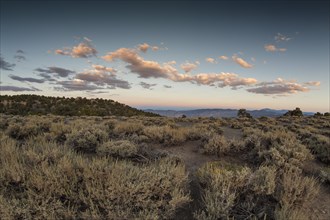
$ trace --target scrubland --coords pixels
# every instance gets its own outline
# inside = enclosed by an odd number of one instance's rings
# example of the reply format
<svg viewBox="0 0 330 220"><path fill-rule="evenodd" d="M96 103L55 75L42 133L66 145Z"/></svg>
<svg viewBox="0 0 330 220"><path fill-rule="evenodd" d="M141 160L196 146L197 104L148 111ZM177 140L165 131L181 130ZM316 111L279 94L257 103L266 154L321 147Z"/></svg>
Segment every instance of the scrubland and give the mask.
<svg viewBox="0 0 330 220"><path fill-rule="evenodd" d="M214 118L198 118L132 117L107 116L103 117L85 116L78 117L52 116L20 116L0 115L0 219L193 219L306 219L330 219L330 117L321 116L317 117L241 118L218 119Z"/></svg>

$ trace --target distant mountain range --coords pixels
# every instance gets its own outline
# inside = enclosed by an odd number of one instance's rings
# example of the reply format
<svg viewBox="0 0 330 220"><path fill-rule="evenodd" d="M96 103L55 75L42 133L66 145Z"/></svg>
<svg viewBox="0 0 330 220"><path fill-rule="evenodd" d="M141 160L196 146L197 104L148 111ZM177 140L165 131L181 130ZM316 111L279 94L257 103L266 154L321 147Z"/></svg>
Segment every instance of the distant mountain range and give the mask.
<svg viewBox="0 0 330 220"><path fill-rule="evenodd" d="M206 109L184 110L159 110L145 109L144 111L153 113L158 114L163 116L174 117L182 117L180 116L185 115L188 117L236 117L237 115L238 109ZM257 110L247 110L247 112L251 114L254 117L259 117L263 116L272 117L276 117L281 116L289 110L277 110L266 108L263 109ZM307 116L310 115L314 115L314 112L303 112L303 114Z"/></svg>

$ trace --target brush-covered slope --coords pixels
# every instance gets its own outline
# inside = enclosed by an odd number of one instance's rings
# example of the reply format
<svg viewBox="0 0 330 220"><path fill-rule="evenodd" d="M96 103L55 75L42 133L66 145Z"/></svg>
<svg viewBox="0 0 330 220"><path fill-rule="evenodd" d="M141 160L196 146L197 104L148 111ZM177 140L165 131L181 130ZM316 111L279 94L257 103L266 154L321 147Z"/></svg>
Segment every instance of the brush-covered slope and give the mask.
<svg viewBox="0 0 330 220"><path fill-rule="evenodd" d="M124 104L119 103L113 100L107 99L90 99L78 97L79 98L51 97L35 95L15 95L11 96L5 95L0 95L0 113L6 114L21 115L43 115L48 114L72 116L106 116L110 115L119 116L159 116L154 113L146 112L136 109Z"/></svg>

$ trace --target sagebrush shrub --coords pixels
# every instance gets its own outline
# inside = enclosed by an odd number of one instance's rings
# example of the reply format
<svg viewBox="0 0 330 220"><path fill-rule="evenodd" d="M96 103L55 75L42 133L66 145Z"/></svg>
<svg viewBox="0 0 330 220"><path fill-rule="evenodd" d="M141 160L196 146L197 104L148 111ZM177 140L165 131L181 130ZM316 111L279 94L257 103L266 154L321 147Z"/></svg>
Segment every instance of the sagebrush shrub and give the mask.
<svg viewBox="0 0 330 220"><path fill-rule="evenodd" d="M72 133L68 134L67 137L66 144L76 150L76 151L88 153L92 153L96 152L96 148L107 139L108 136L106 132L105 132L99 128L93 127L90 126L89 128L85 128L80 130L73 130Z"/></svg>
<svg viewBox="0 0 330 220"><path fill-rule="evenodd" d="M121 140L117 141L111 141L105 142L102 144L97 148L97 153L100 155L105 155L119 157L124 158L128 158L136 156L138 152L138 147L133 143L127 140Z"/></svg>
<svg viewBox="0 0 330 220"><path fill-rule="evenodd" d="M220 135L214 134L203 147L203 152L207 154L215 155L219 156L222 154L226 153L230 150L230 146L228 142L223 135Z"/></svg>

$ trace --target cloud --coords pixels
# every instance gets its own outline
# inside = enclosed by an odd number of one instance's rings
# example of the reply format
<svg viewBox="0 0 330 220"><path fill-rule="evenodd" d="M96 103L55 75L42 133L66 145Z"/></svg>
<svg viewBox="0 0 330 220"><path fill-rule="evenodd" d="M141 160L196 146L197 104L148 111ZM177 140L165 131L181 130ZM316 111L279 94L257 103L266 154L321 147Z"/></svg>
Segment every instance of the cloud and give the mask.
<svg viewBox="0 0 330 220"><path fill-rule="evenodd" d="M17 62L25 61L26 59L27 58L23 55L17 55L17 54L13 57L15 58Z"/></svg>
<svg viewBox="0 0 330 220"><path fill-rule="evenodd" d="M83 80L75 79L76 80L68 81L58 81L57 84L58 85L62 86L60 87L55 87L56 90L61 91L83 91L92 90L103 89L103 87L98 86L90 84L87 82Z"/></svg>
<svg viewBox="0 0 330 220"><path fill-rule="evenodd" d="M91 39L87 37L83 37L84 40L88 42L92 42L92 40Z"/></svg>
<svg viewBox="0 0 330 220"><path fill-rule="evenodd" d="M136 53L136 51L128 48L121 48L104 56L102 58L107 61L112 61L118 59L119 59L127 63L128 63L127 68L131 70L131 72L136 73L138 74L140 78L167 78L168 74L169 74L174 71L176 71L174 67L173 67L169 64L160 65L160 64L154 61L151 61L145 60Z"/></svg>
<svg viewBox="0 0 330 220"><path fill-rule="evenodd" d="M264 46L264 49L269 52L278 52L276 51L283 52L284 52L288 49L284 48L278 48L274 45L270 44L268 44Z"/></svg>
<svg viewBox="0 0 330 220"><path fill-rule="evenodd" d="M166 85L162 86L165 88L172 88L172 86Z"/></svg>
<svg viewBox="0 0 330 220"><path fill-rule="evenodd" d="M15 68L15 64L12 64L4 60L4 58L0 56L0 69L6 70L8 71L12 71L13 69L14 66Z"/></svg>
<svg viewBox="0 0 330 220"><path fill-rule="evenodd" d="M22 82L26 82L39 83L43 83L46 81L43 79L39 79L27 77L28 78L22 77L21 77L14 75L10 75L9 77L14 80Z"/></svg>
<svg viewBox="0 0 330 220"><path fill-rule="evenodd" d="M286 36L280 33L277 33L277 34L274 38L276 42L287 41L291 40L292 38Z"/></svg>
<svg viewBox="0 0 330 220"><path fill-rule="evenodd" d="M243 59L237 56L238 55L233 55L235 56L232 56L233 61L240 65L241 67L246 68L251 68L254 66Z"/></svg>
<svg viewBox="0 0 330 220"><path fill-rule="evenodd" d="M201 73L194 76L190 80L190 81L198 84L207 85L217 86L222 88L228 86L229 86L235 89L238 87L243 86L247 86L252 85L257 83L257 80L253 78L240 78L237 74L231 73Z"/></svg>
<svg viewBox="0 0 330 220"><path fill-rule="evenodd" d="M183 64L182 63L180 67L187 73L188 72L190 72L198 67L198 65L194 63L191 63L187 62Z"/></svg>
<svg viewBox="0 0 330 220"><path fill-rule="evenodd" d="M317 81L308 81L310 82L305 82L304 85L311 86L320 86L321 82Z"/></svg>
<svg viewBox="0 0 330 220"><path fill-rule="evenodd" d="M88 58L94 56L96 56L97 52L97 51L91 44L91 40L87 38L85 39L84 37L84 42L82 42L75 46L71 47L67 47L62 49L57 49L55 50L55 54L62 55L70 56L74 58Z"/></svg>
<svg viewBox="0 0 330 220"><path fill-rule="evenodd" d="M15 56L13 57L17 60L15 61L18 62L25 61L26 59L25 54L24 56L25 52L23 50L19 49L18 51L17 49Z"/></svg>
<svg viewBox="0 0 330 220"><path fill-rule="evenodd" d="M213 58L209 57L204 60L209 63L216 64L216 60Z"/></svg>
<svg viewBox="0 0 330 220"><path fill-rule="evenodd" d="M149 84L144 82L140 82L139 86L140 84L143 88L152 90L151 86L152 87L153 87L157 85L158 84Z"/></svg>
<svg viewBox="0 0 330 220"><path fill-rule="evenodd" d="M129 89L131 88L130 84L126 81L118 79L117 80L115 73L117 71L112 68L107 67L100 65L92 65L93 69L85 70L84 72L80 73L75 76L75 79L84 81L84 82L88 83L92 83L98 86L108 86L108 88L114 89L116 88Z"/></svg>
<svg viewBox="0 0 330 220"><path fill-rule="evenodd" d="M299 92L308 92L310 89L307 87L295 82L296 81L287 81L280 78L278 78L278 79L271 82L262 82L256 85L258 86L254 88L247 89L248 92L260 94L271 95L286 95L295 94Z"/></svg>
<svg viewBox="0 0 330 220"><path fill-rule="evenodd" d="M219 59L226 60L230 59L226 56L224 55L220 56L219 55Z"/></svg>
<svg viewBox="0 0 330 220"><path fill-rule="evenodd" d="M194 83L200 85L205 85L223 87L229 86L233 88L236 88L240 86L247 86L252 85L257 83L257 80L253 78L240 78L237 74L231 73L201 73L196 75L184 74L179 73L177 69L173 65L174 62L159 64L158 62L145 60L137 54L137 52L131 49L125 48L121 48L102 57L105 61L113 61L118 59L124 61L129 65L125 66L133 73L139 74L139 78L164 78L176 82L189 82Z"/></svg>
<svg viewBox="0 0 330 220"><path fill-rule="evenodd" d="M138 45L138 50L139 50L145 53L146 51L147 53L147 51L151 46L149 44L145 43L141 44Z"/></svg>
<svg viewBox="0 0 330 220"><path fill-rule="evenodd" d="M67 77L71 74L76 73L75 71L70 70L58 67L47 67L47 69L38 68L34 70L40 73L44 73L43 76L45 76L45 74L55 74L60 77Z"/></svg>
<svg viewBox="0 0 330 220"><path fill-rule="evenodd" d="M146 53L148 49L150 49L154 51L157 51L161 49L165 49L163 48L161 48L157 46L152 46L146 43L142 43L144 44L139 44L137 47L138 50L143 52Z"/></svg>
<svg viewBox="0 0 330 220"><path fill-rule="evenodd" d="M158 51L160 48L157 46L153 46L152 49L154 51Z"/></svg>
<svg viewBox="0 0 330 220"><path fill-rule="evenodd" d="M0 86L0 91L16 91L14 92L23 91L40 91L40 90L34 87L30 88L23 87L11 86Z"/></svg>

